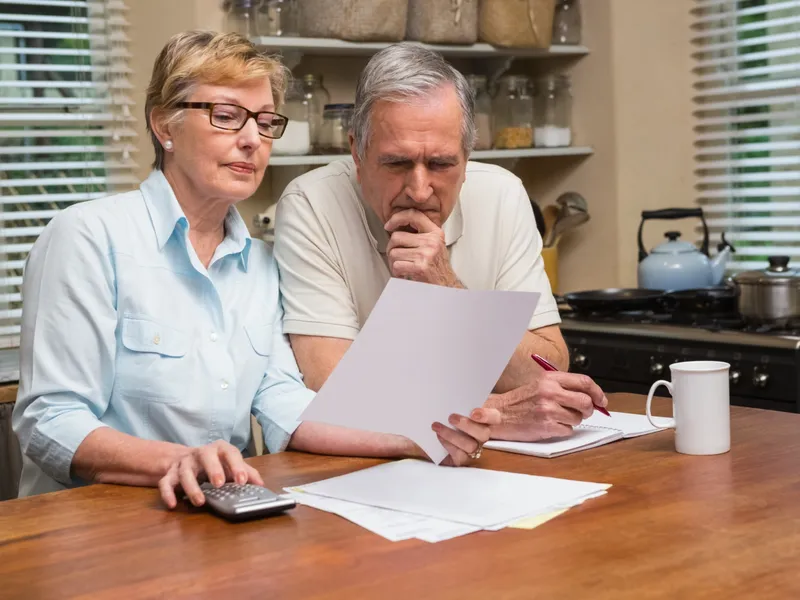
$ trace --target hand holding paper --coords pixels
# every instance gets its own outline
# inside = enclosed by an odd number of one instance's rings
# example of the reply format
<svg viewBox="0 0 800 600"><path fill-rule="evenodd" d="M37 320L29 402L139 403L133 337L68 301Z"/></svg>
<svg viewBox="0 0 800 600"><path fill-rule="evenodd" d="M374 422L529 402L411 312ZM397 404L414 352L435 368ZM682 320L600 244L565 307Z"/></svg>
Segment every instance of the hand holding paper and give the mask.
<svg viewBox="0 0 800 600"><path fill-rule="evenodd" d="M483 409L486 418L482 424L464 416L455 414L449 416L448 422L452 429L439 422L435 422L432 426L432 430L436 433L439 441L447 451L449 456L445 457L445 462L452 466L464 466L479 453L484 444L490 439L491 426L499 424L501 420L500 412L495 409Z"/></svg>

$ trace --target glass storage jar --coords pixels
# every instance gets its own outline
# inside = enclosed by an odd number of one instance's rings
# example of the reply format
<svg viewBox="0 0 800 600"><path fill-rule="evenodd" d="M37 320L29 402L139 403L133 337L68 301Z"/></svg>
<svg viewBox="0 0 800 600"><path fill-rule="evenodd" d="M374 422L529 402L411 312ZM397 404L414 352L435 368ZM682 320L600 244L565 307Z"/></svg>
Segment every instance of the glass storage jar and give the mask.
<svg viewBox="0 0 800 600"><path fill-rule="evenodd" d="M487 90L487 80L485 76L481 75L468 75L467 79L471 87L475 103L475 116L476 138L474 149L479 150L484 150L492 148L492 101Z"/></svg>
<svg viewBox="0 0 800 600"><path fill-rule="evenodd" d="M535 147L561 147L571 145L572 140L571 121L572 99L570 79L567 75L549 75L536 81L534 101L535 127Z"/></svg>
<svg viewBox="0 0 800 600"><path fill-rule="evenodd" d="M226 31L239 33L245 37L249 37L257 35L257 31L255 23L255 12L254 0L226 0L223 6L224 11L226 8Z"/></svg>
<svg viewBox="0 0 800 600"><path fill-rule="evenodd" d="M256 27L259 35L264 36L298 36L297 7L296 0L254 0L259 3L255 12L256 16Z"/></svg>
<svg viewBox="0 0 800 600"><path fill-rule="evenodd" d="M324 154L344 154L349 153L350 149L349 144L349 133L354 104L329 104L324 107L323 118L320 133L319 153Z"/></svg>
<svg viewBox="0 0 800 600"><path fill-rule="evenodd" d="M272 153L276 155L302 155L309 154L311 150L311 139L310 134L311 126L308 105L305 101L302 83L294 79L287 90L283 105L277 110L288 118L288 123L282 137L273 141Z"/></svg>
<svg viewBox="0 0 800 600"><path fill-rule="evenodd" d="M323 114L325 106L330 103L330 96L323 84L323 77L319 75L308 74L303 77L304 100L308 107L310 126L311 145L316 151L320 145L320 132L322 124Z"/></svg>
<svg viewBox="0 0 800 600"><path fill-rule="evenodd" d="M582 21L580 0L558 0L555 11L553 23L552 44L557 45L580 45L582 41Z"/></svg>
<svg viewBox="0 0 800 600"><path fill-rule="evenodd" d="M533 100L530 94L530 81L528 77L520 75L510 75L502 77L499 81L498 91L492 103L493 114L492 127L494 138L494 147L500 149L525 148L533 146Z"/></svg>

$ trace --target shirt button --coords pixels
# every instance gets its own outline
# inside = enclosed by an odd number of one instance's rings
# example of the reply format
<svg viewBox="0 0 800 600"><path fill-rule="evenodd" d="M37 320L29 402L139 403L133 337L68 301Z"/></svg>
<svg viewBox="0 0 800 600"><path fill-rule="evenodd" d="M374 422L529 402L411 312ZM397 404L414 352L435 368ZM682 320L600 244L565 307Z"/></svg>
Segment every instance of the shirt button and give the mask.
<svg viewBox="0 0 800 600"><path fill-rule="evenodd" d="M159 335L157 334L156 334L153 339L153 343L157 345L160 344L161 339Z"/></svg>
<svg viewBox="0 0 800 600"><path fill-rule="evenodd" d="M216 342L218 338L217 334L214 332L213 331L210 335L210 341L212 342Z"/></svg>
<svg viewBox="0 0 800 600"><path fill-rule="evenodd" d="M226 380L222 380L221 385L221 389L225 390L228 389L229 385L227 381Z"/></svg>

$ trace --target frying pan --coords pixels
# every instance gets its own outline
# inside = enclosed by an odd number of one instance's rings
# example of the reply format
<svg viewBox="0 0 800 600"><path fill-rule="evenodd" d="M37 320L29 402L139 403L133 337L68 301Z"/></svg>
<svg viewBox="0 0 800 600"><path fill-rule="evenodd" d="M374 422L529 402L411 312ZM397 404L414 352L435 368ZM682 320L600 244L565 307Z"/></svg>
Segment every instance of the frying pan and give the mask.
<svg viewBox="0 0 800 600"><path fill-rule="evenodd" d="M569 293L562 296L564 302L577 312L583 312L610 313L628 311L655 310L659 309L659 302L664 296L665 291L637 288L610 288L604 289Z"/></svg>
<svg viewBox="0 0 800 600"><path fill-rule="evenodd" d="M665 309L672 312L688 314L737 314L737 290L729 286L710 287L667 292L661 302Z"/></svg>

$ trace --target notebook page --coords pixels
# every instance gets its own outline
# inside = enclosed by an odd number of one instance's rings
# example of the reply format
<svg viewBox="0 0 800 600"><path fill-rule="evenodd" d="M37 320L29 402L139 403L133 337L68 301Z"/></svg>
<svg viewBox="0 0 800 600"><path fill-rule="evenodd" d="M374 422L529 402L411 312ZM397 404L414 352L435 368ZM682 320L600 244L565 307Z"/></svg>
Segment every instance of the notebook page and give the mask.
<svg viewBox="0 0 800 600"><path fill-rule="evenodd" d="M546 458L550 458L596 447L622 438L622 432L608 427L598 427L581 425L573 429L573 433L570 437L555 438L538 442L520 442L493 440L485 444L484 448Z"/></svg>
<svg viewBox="0 0 800 600"><path fill-rule="evenodd" d="M630 438L657 432L661 429L650 424L646 415L633 414L629 413L609 411L611 415L610 418L595 411L589 418L583 421L582 426L599 426L610 427L622 431L625 438ZM667 426L671 419L663 417L654 417L654 421L659 424L662 428Z"/></svg>

